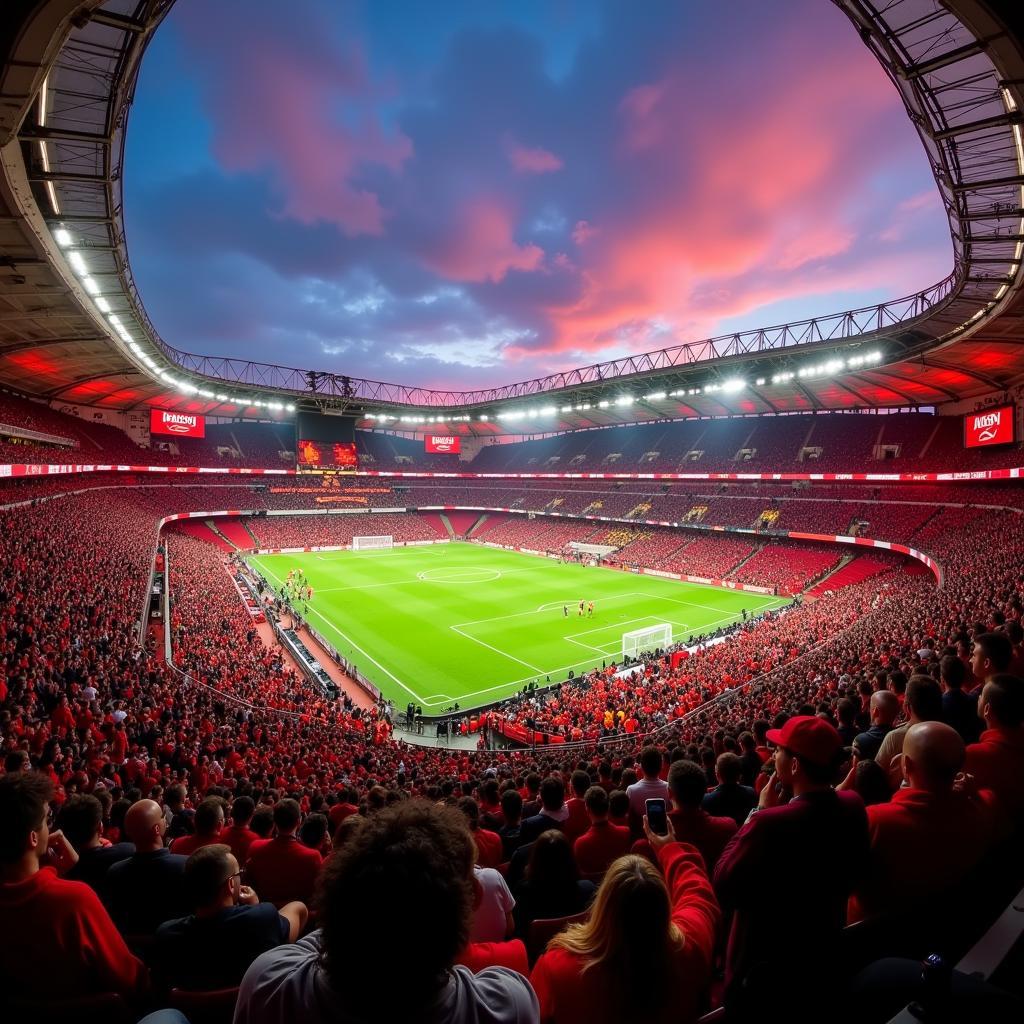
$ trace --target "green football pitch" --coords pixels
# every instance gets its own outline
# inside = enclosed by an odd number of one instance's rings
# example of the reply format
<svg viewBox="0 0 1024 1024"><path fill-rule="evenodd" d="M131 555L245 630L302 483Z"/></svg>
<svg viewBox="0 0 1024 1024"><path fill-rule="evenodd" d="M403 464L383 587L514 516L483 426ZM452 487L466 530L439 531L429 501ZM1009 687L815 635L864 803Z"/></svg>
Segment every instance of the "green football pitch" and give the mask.
<svg viewBox="0 0 1024 1024"><path fill-rule="evenodd" d="M533 680L543 685L563 680L571 668L578 674L620 659L624 632L670 622L676 642L739 620L743 609L752 614L786 603L783 599L649 576L576 565L467 542L360 552L348 551L251 556L250 561L278 591L290 570L301 568L314 591L307 615L308 622L401 708L412 699L434 713L456 701L464 708L481 705L513 694ZM593 617L578 615L579 600L595 602Z"/></svg>

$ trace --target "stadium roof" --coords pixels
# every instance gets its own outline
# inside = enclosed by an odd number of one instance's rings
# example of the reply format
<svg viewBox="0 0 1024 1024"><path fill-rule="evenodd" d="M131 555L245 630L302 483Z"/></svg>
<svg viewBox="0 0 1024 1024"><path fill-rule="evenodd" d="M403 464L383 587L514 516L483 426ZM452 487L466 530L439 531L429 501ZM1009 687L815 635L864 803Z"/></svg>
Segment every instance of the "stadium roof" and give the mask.
<svg viewBox="0 0 1024 1024"><path fill-rule="evenodd" d="M133 282L121 215L121 168L128 107L144 49L174 0L21 0L0 29L0 147L0 383L44 398L117 409L149 404L217 415L283 415L291 404L373 415L363 423L419 430L431 417L464 418L458 429L467 432L530 432L684 416L847 408L933 405L998 391L1024 380L1024 142L1024 41L1009 28L1011 4L997 0L897 0L877 5L865 0L835 0L898 89L926 150L950 224L955 262L949 277L924 292L870 308L693 343L496 388L465 392L436 391L295 368L181 352L164 343L148 319Z"/></svg>

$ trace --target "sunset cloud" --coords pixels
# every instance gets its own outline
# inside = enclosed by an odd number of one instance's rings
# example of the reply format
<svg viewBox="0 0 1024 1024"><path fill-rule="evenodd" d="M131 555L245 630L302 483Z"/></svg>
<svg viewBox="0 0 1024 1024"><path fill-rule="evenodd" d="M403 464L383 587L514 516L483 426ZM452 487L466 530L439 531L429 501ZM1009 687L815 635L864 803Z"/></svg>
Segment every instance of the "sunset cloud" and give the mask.
<svg viewBox="0 0 1024 1024"><path fill-rule="evenodd" d="M737 0L725 16L712 6L650 0L641 19L626 4L573 0L558 19L545 8L452 5L436 16L396 18L390 5L340 5L320 0L289 8L268 0L178 0L146 53L129 128L125 185L130 255L148 309L165 339L183 348L446 387L502 383L705 336L868 304L923 288L946 274L952 262L948 229L919 141L891 84L840 12L815 0L779 5Z"/></svg>

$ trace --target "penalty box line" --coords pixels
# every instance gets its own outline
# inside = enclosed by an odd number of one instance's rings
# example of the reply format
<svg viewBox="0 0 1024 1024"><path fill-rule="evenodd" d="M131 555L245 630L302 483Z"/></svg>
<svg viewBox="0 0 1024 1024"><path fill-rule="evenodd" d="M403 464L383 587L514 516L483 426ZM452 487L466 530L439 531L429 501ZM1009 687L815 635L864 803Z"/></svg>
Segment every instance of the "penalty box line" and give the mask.
<svg viewBox="0 0 1024 1024"><path fill-rule="evenodd" d="M689 624L668 618L659 619L654 616L642 616L611 625L607 625L567 635L563 638L569 642L586 649L598 652L606 656L621 649L621 627L634 623L649 621L655 624L665 623L678 628L684 632L690 629ZM575 639L595 633L607 634L610 630L619 631L617 636L605 643L598 645L594 645ZM606 651L605 647L611 647L612 651ZM674 639L676 632L674 627L673 634Z"/></svg>

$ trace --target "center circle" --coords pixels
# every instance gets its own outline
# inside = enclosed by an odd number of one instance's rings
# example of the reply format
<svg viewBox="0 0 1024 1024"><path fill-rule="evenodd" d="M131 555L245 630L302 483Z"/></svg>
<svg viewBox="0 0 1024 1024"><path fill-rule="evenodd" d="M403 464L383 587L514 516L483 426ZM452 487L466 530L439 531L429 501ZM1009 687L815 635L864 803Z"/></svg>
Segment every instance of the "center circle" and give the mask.
<svg viewBox="0 0 1024 1024"><path fill-rule="evenodd" d="M459 583L475 583L495 581L501 577L501 573L497 570L471 567L453 567L451 568L437 568L425 570L417 573L419 579L426 582Z"/></svg>

